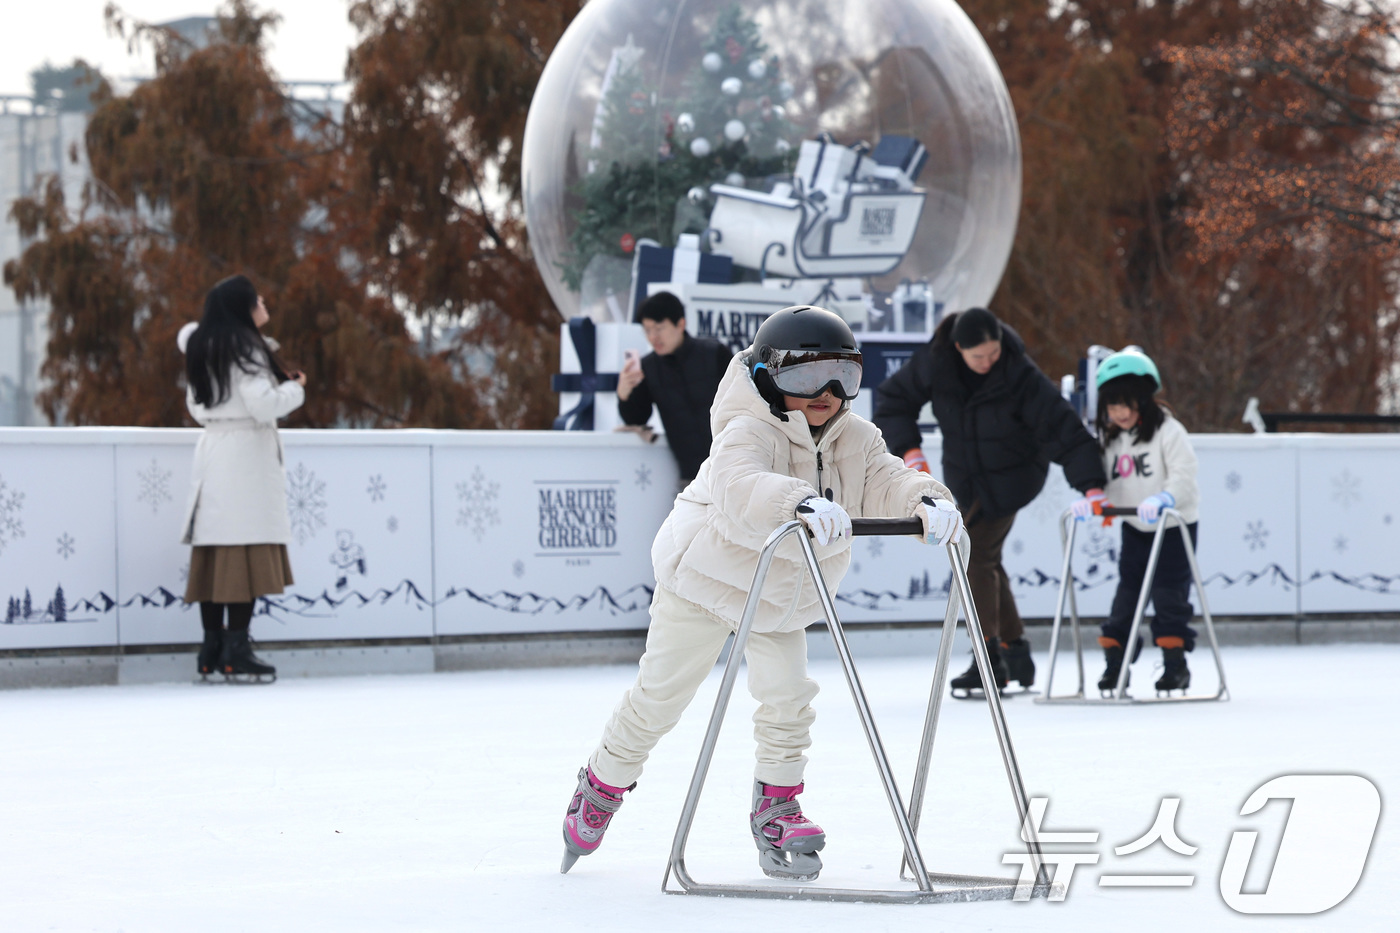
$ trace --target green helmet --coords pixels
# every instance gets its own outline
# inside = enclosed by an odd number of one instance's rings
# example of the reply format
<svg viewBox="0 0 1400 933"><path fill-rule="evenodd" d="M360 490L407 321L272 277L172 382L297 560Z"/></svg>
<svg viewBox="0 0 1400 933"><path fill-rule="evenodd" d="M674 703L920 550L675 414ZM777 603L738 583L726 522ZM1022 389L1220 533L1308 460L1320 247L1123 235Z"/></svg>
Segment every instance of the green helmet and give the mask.
<svg viewBox="0 0 1400 933"><path fill-rule="evenodd" d="M1095 375L1095 387L1100 388L1108 381L1118 377L1130 375L1141 375L1150 377L1155 383L1156 389L1160 389L1162 384L1158 369L1152 360L1137 347L1129 347L1106 358L1098 365Z"/></svg>

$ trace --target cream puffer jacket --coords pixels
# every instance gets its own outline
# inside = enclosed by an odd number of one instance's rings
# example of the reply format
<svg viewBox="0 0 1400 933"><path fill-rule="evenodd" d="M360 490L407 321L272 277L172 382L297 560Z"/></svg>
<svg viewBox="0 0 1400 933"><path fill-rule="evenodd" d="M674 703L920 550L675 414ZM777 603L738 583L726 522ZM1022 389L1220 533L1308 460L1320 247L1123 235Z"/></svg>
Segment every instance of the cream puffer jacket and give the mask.
<svg viewBox="0 0 1400 933"><path fill-rule="evenodd" d="M921 496L953 499L946 487L928 475L906 467L901 459L888 453L879 429L843 406L815 440L802 414L793 411L781 422L758 393L747 365L751 350L736 356L727 368L711 411L713 447L695 479L681 492L653 544L652 557L657 584L737 629L763 544L774 529L795 517L795 508L806 498L823 494L842 505L852 517L922 517ZM776 550L752 629L757 632L796 631L824 618L797 539L789 538ZM850 541L839 539L826 546L814 545L826 584L833 594L850 564Z"/></svg>
<svg viewBox="0 0 1400 933"><path fill-rule="evenodd" d="M277 382L270 368L247 372L235 365L230 372L230 396L219 404L208 408L195 402L192 390L187 390L187 409L204 428L195 449L191 481L182 528L182 544L201 545L290 544L291 532L286 500L286 482L283 452L275 421L301 406L305 400L304 388L295 381ZM183 353L197 325L188 323L178 334L178 346Z"/></svg>

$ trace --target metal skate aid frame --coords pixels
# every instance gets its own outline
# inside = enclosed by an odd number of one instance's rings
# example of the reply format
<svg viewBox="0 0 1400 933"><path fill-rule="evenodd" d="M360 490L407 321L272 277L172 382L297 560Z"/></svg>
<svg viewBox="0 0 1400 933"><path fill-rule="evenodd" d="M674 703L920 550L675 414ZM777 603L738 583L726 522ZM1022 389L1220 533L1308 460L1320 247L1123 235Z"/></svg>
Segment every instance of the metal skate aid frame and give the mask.
<svg viewBox="0 0 1400 933"><path fill-rule="evenodd" d="M1046 677L1044 695L1035 699L1036 703L1113 704L1219 701L1229 699L1224 669L1194 546L1184 520L1178 511L1169 508L1162 511L1157 524L1142 587L1138 598L1115 689L1109 698L1094 698L1086 695L1083 650L1072 572L1072 557L1078 523L1073 518L1071 509L1060 515L1061 535L1064 550L1061 581L1051 636L1049 665ZM1214 695L1138 698L1127 696L1126 691L1132 655L1150 595L1166 530L1169 524L1180 528L1208 639L1213 653L1220 685ZM1057 696L1051 694L1066 601L1068 602L1072 635L1078 670L1078 687L1076 693ZM1101 510L1103 517L1136 517L1135 508L1108 507Z"/></svg>
<svg viewBox="0 0 1400 933"><path fill-rule="evenodd" d="M771 533L760 555L750 592L730 652L696 767L682 810L662 888L667 893L700 895L857 902L914 903L1008 899L1017 893L1017 880L997 877L933 873L928 870L915 837L960 606L964 606L975 662L985 682L992 682L989 660L966 574L966 554L956 545L946 545L953 576L919 754L910 809L906 811L858 675L850 649L803 522L790 521ZM695 881L685 867L685 847L752 625L763 585L778 545L793 533L797 535L890 806L902 840L905 865L912 867L914 889L850 889L815 886L784 880L766 884L706 884ZM1028 801L996 690L987 691L987 699L1021 826L1027 827ZM853 519L853 535L925 535L920 519ZM1046 896L1053 887L1046 882L1040 847L1033 835L1027 846L1038 881L1029 887L1033 895ZM682 889L672 890L668 883L673 872ZM962 548L969 547L964 534Z"/></svg>

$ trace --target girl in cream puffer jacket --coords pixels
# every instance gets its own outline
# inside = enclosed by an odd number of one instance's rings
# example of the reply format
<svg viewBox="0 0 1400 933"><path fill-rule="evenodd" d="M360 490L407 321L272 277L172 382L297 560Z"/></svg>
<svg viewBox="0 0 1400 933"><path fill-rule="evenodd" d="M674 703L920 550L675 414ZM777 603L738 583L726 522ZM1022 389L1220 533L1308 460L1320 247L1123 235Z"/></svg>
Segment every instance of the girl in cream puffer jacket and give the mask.
<svg viewBox="0 0 1400 933"><path fill-rule="evenodd" d="M888 453L880 430L842 403L841 410L815 435L801 416L779 422L759 393L746 363L748 353L732 360L712 406L713 447L695 480L680 494L654 542L652 556L658 586L706 610L732 629L737 628L760 551L770 532L793 518L795 508L808 497L821 496L840 504L851 517L905 517L917 514L922 497L953 499L945 486L925 473L907 468L901 459ZM799 631L824 617L797 540L789 538L777 549L753 626L753 632ZM834 592L850 564L850 540L837 539L826 545L814 544L826 585Z"/></svg>
<svg viewBox="0 0 1400 933"><path fill-rule="evenodd" d="M945 486L888 453L879 429L849 409L859 378L859 353L847 326L828 310L802 306L773 316L802 315L798 323L838 332L835 352L812 353L806 341L776 345L801 349L774 355L761 326L753 348L731 360L711 410L714 441L696 477L678 496L651 549L656 580L646 647L635 683L615 709L579 781L564 821L565 872L579 856L595 852L624 792L634 787L652 747L674 726L715 663L730 631L737 630L762 547L773 530L796 517L807 517L825 584L834 592L850 563L850 537L817 531L813 513L860 517L922 517L926 530L956 542L962 524ZM788 538L774 553L745 652L750 693L761 703L754 716L757 757L751 828L764 871L775 877L803 880L815 878L825 833L798 809L817 686L806 674L806 626L824 617L798 541ZM782 393L782 366L795 370L820 374L797 398ZM828 379L818 360L841 367L841 379ZM942 501L940 510L925 504L925 498Z"/></svg>

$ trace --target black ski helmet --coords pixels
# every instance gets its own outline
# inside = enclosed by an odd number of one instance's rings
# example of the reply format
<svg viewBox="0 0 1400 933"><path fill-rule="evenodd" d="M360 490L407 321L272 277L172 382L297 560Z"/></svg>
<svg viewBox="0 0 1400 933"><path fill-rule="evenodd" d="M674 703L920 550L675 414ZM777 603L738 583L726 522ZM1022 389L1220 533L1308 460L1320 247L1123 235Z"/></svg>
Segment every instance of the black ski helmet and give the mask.
<svg viewBox="0 0 1400 933"><path fill-rule="evenodd" d="M777 362L776 351L815 351L860 356L860 351L850 328L840 316L827 309L810 305L787 307L771 315L759 328L755 335L753 364Z"/></svg>
<svg viewBox="0 0 1400 933"><path fill-rule="evenodd" d="M748 363L757 389L777 417L786 420L782 396L815 397L829 388L838 397L847 401L854 398L859 384L862 356L851 330L840 316L827 309L810 305L787 307L771 315L758 329ZM803 388L782 389L774 382L786 370L795 376L799 370L823 372L828 367L833 378L826 380L825 375ZM821 363L820 370L808 364Z"/></svg>

